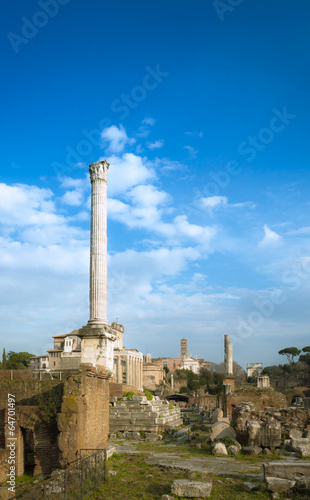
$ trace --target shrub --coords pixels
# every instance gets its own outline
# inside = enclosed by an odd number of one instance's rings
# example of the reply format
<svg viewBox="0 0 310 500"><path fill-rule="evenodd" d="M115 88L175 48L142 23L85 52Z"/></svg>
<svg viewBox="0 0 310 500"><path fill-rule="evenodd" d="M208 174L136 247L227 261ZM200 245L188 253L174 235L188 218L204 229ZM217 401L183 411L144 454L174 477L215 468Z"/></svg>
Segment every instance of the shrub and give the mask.
<svg viewBox="0 0 310 500"><path fill-rule="evenodd" d="M174 409L174 405L173 404L169 404L169 409Z"/></svg>
<svg viewBox="0 0 310 500"><path fill-rule="evenodd" d="M145 395L148 401L151 401L153 399L153 395L149 392L147 391L146 390Z"/></svg>
<svg viewBox="0 0 310 500"><path fill-rule="evenodd" d="M137 396L137 394L132 391L128 391L123 393L123 397L126 397L128 401L130 399L131 399L132 396Z"/></svg>
<svg viewBox="0 0 310 500"><path fill-rule="evenodd" d="M182 386L180 389L180 393L189 393L191 392L189 388L186 386Z"/></svg>
<svg viewBox="0 0 310 500"><path fill-rule="evenodd" d="M218 442L222 443L227 447L231 445L236 445L236 440L228 436L227 436L223 438L216 438L214 441L214 443L218 443Z"/></svg>

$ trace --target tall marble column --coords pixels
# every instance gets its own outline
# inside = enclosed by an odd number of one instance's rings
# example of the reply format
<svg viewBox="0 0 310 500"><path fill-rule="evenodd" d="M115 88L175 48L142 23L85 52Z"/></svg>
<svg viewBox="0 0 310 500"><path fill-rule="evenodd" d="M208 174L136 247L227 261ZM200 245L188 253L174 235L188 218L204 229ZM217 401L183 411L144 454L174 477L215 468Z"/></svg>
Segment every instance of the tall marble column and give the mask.
<svg viewBox="0 0 310 500"><path fill-rule="evenodd" d="M107 189L108 171L109 165L105 159L91 164L89 167L91 186L91 224L90 247L90 278L89 297L90 315L88 323L79 330L78 335L82 339L81 346L81 363L89 363L95 366L103 366L113 374L114 360L113 343L116 337L111 331L110 327L107 320Z"/></svg>

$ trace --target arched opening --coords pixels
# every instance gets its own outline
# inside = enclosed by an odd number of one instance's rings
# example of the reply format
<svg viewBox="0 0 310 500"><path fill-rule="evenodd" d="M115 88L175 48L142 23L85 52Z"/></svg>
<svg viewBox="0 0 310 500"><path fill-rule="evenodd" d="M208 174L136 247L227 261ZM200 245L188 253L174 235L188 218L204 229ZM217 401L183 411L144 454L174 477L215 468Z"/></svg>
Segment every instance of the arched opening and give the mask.
<svg viewBox="0 0 310 500"><path fill-rule="evenodd" d="M21 428L23 437L24 449L24 473L28 475L33 475L34 473L35 464L34 453L34 440L33 431L29 429L25 428Z"/></svg>

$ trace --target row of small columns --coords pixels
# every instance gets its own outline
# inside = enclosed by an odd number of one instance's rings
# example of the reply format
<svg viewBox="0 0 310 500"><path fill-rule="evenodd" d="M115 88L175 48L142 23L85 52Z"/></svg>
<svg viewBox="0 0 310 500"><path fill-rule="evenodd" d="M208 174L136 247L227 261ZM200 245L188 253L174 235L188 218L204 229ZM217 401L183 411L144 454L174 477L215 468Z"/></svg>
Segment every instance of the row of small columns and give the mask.
<svg viewBox="0 0 310 500"><path fill-rule="evenodd" d="M122 377L121 356L125 356L125 366L126 380L126 384L142 389L143 383L143 359L129 354L120 352L119 356L117 358L117 370L116 375L117 379L117 383L123 383Z"/></svg>

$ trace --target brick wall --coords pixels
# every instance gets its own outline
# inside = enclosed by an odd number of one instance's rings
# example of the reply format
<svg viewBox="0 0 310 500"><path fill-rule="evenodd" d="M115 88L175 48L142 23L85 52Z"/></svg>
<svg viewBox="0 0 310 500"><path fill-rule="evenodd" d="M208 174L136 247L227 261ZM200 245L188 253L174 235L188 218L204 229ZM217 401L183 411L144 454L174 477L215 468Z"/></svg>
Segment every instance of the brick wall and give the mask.
<svg viewBox="0 0 310 500"><path fill-rule="evenodd" d="M0 448L6 448L7 401L8 393L15 395L16 403L16 429L18 460L18 475L23 474L24 463L23 448L25 441L25 430L33 433L35 462L34 469L35 474L43 472L47 475L53 469L66 465L77 458L81 448L102 448L106 446L109 429L109 383L106 372L84 367L81 371L69 376L66 380L42 380L4 381L0 382ZM56 414L57 409L53 403L57 396L61 409L57 416L57 422L51 415L51 408ZM0 464L0 474L7 473L7 463L4 457Z"/></svg>
<svg viewBox="0 0 310 500"><path fill-rule="evenodd" d="M46 397L50 401L55 401L55 396L57 391L60 402L62 393L62 383L56 380L12 380L12 381L0 381L0 447L5 448L7 445L8 430L7 426L8 418L8 394L15 395L15 425L16 449L16 474L21 476L24 472L24 456L25 434L26 430L33 434L34 442L33 449L27 452L33 451L35 456L33 469L35 474L44 473L48 473L58 465L57 428L52 429L47 422L47 407L44 402ZM6 474L8 471L8 461L2 460L0 467L0 474Z"/></svg>
<svg viewBox="0 0 310 500"><path fill-rule="evenodd" d="M109 382L105 377L107 373L96 374L94 369L83 369L82 373L69 377L64 386L64 392L61 410L57 418L59 431L58 444L61 454L60 459L60 463L63 467L78 458L80 449L95 449L104 448L107 444L107 440L109 432Z"/></svg>
<svg viewBox="0 0 310 500"><path fill-rule="evenodd" d="M109 386L109 394L110 396L123 397L123 393L126 392L134 392L140 395L144 395L143 391L138 391L136 387L124 384L110 383Z"/></svg>
<svg viewBox="0 0 310 500"><path fill-rule="evenodd" d="M0 370L0 381L7 381L14 380L18 381L25 380L31 380L32 376L32 372L31 369L22 369L20 370Z"/></svg>
<svg viewBox="0 0 310 500"><path fill-rule="evenodd" d="M227 396L227 415L230 417L232 414L232 407L240 403L249 402L253 403L253 410L258 411L270 406L276 408L287 407L287 401L285 395L281 393L277 392L273 388L267 389L263 389L251 387L252 388L242 388L238 389L233 393Z"/></svg>

